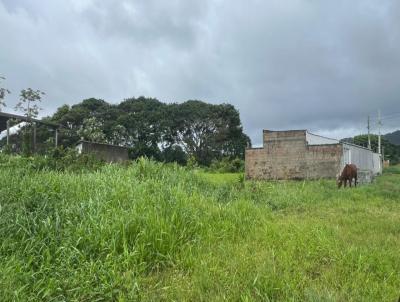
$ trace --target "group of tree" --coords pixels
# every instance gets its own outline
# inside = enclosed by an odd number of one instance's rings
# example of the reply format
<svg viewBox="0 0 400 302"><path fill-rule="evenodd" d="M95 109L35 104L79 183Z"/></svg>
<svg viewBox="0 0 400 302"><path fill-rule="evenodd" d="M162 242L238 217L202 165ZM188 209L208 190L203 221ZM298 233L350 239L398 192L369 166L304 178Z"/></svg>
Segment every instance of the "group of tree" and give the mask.
<svg viewBox="0 0 400 302"><path fill-rule="evenodd" d="M226 157L231 158L244 158L245 147L250 146L250 139L243 131L239 113L232 104L211 104L196 100L190 100L183 103L164 103L152 98L139 97L127 99L118 104L112 104L100 99L90 98L72 106L66 105L62 106L51 116L44 119L61 125L59 136L59 144L68 147L73 147L80 139L91 141L129 147L131 159L143 156L166 162L177 162L184 165L189 158L194 159L198 164L207 166L214 160ZM46 140L46 131L41 132L41 140ZM47 138L51 140L52 136Z"/></svg>
<svg viewBox="0 0 400 302"><path fill-rule="evenodd" d="M245 148L251 144L248 136L244 134L240 119L239 113L231 104L211 104L196 100L190 100L183 103L163 103L153 98L140 97L127 99L118 104L112 104L100 99L90 98L72 106L66 105L61 106L53 115L43 119L60 125L59 144L65 147L74 147L80 139L94 142L105 143L128 147L132 158L144 156L168 162L176 162L184 164L190 159L201 165L209 165L214 160L225 158L244 158ZM36 118L40 110L38 105L44 93L39 90L27 89L21 90L20 101L15 108L28 118L20 132L12 136L12 144L18 150L27 149L29 154L32 150L32 123L30 119ZM37 132L37 140L43 143L44 148L54 145L54 136L45 125L34 125ZM0 77L0 111L6 106L5 97L11 91L1 87L1 81L6 78ZM18 124L20 120L13 123Z"/></svg>

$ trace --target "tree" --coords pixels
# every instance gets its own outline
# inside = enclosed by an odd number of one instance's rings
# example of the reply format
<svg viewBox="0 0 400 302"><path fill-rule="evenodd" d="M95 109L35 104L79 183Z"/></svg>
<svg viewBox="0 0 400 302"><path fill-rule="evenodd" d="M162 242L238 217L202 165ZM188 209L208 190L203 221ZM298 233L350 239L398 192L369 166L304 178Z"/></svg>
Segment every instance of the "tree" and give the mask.
<svg viewBox="0 0 400 302"><path fill-rule="evenodd" d="M84 120L83 124L77 132L79 136L85 140L102 143L106 142L106 137L102 130L102 122L98 120L94 117L91 117Z"/></svg>
<svg viewBox="0 0 400 302"><path fill-rule="evenodd" d="M188 160L187 155L182 148L178 145L174 145L168 147L163 150L161 155L163 161L168 163L173 162L175 162L181 165L186 165L187 161Z"/></svg>
<svg viewBox="0 0 400 302"><path fill-rule="evenodd" d="M2 107L6 107L6 104L4 100L6 95L10 93L11 92L7 89L2 87L0 87L0 112L2 111ZM1 76L0 75L0 80L5 80L5 78Z"/></svg>
<svg viewBox="0 0 400 302"><path fill-rule="evenodd" d="M186 152L190 156L194 156L197 162L202 165L209 165L213 159L219 159L226 156L232 159L236 157L244 159L244 150L250 143L250 139L243 133L243 129L241 125L239 113L232 105L228 104L214 105L194 100L196 101L188 101L182 104L175 104L175 114L172 119L175 123L176 139L178 143Z"/></svg>
<svg viewBox="0 0 400 302"><path fill-rule="evenodd" d="M146 156L165 161L187 162L187 158L193 157L201 165L209 165L213 159L219 159L226 157L233 159L237 157L243 160L245 148L250 144L250 140L243 132L239 112L230 104L215 105L195 100L188 101L180 104L176 103L165 104L153 98L140 97L126 99L119 104L109 104L102 100L91 98L70 107L66 105L58 109L51 119L55 122L63 126L58 140L66 146L73 146L82 135L87 139L105 141L112 144L129 147L131 151L131 157Z"/></svg>
<svg viewBox="0 0 400 302"><path fill-rule="evenodd" d="M128 145L128 142L131 141L131 138L130 138L126 128L124 126L120 125L116 125L111 129L111 133L107 139L107 142L110 144L122 146L124 146Z"/></svg>
<svg viewBox="0 0 400 302"><path fill-rule="evenodd" d="M217 148L220 150L220 157L227 157L232 160L232 159L237 158L244 159L245 149L251 146L251 142L249 137L243 132L243 128L240 119L240 115L237 109L235 109L233 105L229 104L216 105L216 110L218 118L218 133L216 139Z"/></svg>
<svg viewBox="0 0 400 302"><path fill-rule="evenodd" d="M20 101L15 107L15 111L21 111L27 118L27 122L22 130L22 135L23 139L22 150L24 154L29 156L32 152L32 119L37 117L41 109L37 103L41 102L41 98L45 93L39 90L34 90L30 88L21 90L20 96Z"/></svg>
<svg viewBox="0 0 400 302"><path fill-rule="evenodd" d="M165 104L162 103L155 99L142 97L137 98L128 98L118 105L120 112L120 116L117 121L126 128L130 138L133 140L128 143L132 146L138 145L151 147L151 149L155 149L161 140L162 134L162 125L165 118L164 113Z"/></svg>
<svg viewBox="0 0 400 302"><path fill-rule="evenodd" d="M196 100L192 100L184 103L176 105L174 120L176 132L177 142L185 151L189 156L193 156L199 164L204 165L210 164L213 157L217 156L217 151L215 148L215 139L218 128L216 116L213 110L213 105Z"/></svg>
<svg viewBox="0 0 400 302"><path fill-rule="evenodd" d="M59 140L60 145L68 147L74 146L81 138L82 130L84 127L84 121L90 118L95 118L96 122L97 131L100 129L108 140L109 136L109 130L113 127L116 122L117 118L116 114L111 115L110 113L114 107L103 100L99 99L91 98L90 99L86 99L79 103L72 106L64 105L58 108L55 114L51 117L51 121L60 125ZM82 135L88 139L99 139L93 137L93 135L89 133L90 131ZM90 128L95 125L89 123ZM104 141L104 140L101 136L99 140Z"/></svg>
<svg viewBox="0 0 400 302"><path fill-rule="evenodd" d="M28 119L28 123L30 119L35 118L38 116L40 110L43 110L36 104L40 102L42 97L45 93L39 90L34 90L30 88L29 88L21 90L20 99L20 100L15 107L16 112L17 111L21 111Z"/></svg>

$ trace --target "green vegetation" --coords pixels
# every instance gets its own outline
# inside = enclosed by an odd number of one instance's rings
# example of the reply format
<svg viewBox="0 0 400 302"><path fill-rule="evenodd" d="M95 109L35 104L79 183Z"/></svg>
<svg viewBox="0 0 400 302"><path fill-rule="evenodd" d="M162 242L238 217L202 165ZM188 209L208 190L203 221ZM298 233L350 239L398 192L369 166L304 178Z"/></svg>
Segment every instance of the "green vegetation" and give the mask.
<svg viewBox="0 0 400 302"><path fill-rule="evenodd" d="M7 89L0 86L0 112L2 111L2 107L5 107L6 105L4 99L6 95L10 93L11 92ZM6 79L4 77L0 76L0 83L1 85L1 81Z"/></svg>
<svg viewBox="0 0 400 302"><path fill-rule="evenodd" d="M109 104L103 100L90 98L72 106L65 105L59 108L48 120L61 125L59 136L59 144L68 147L74 146L81 138L92 141L114 144L130 148L130 155L133 160L142 156L165 162L177 162L185 165L189 157L193 157L201 166L208 166L213 159L220 159L225 156L233 159L237 157L244 158L244 150L250 143L250 139L243 131L239 113L233 105L224 103L216 105L196 100L191 100L181 103L163 103L153 98L140 97L127 99L118 104ZM55 136L42 126L38 131L39 141L47 141L51 146L53 137Z"/></svg>
<svg viewBox="0 0 400 302"><path fill-rule="evenodd" d="M176 165L167 165L144 160L126 166L106 165L93 169L76 172L29 168L25 159L0 155L0 296L2 301L255 301L393 301L399 297L400 269L400 169L396 166L371 185L352 189L337 190L334 181L274 182L245 182L239 174L209 174L200 171L192 172Z"/></svg>
<svg viewBox="0 0 400 302"><path fill-rule="evenodd" d="M211 163L211 165L207 168L206 169L211 172L226 173L244 172L244 167L245 165L244 160L237 158L232 159L228 157L224 157L220 160L214 159Z"/></svg>
<svg viewBox="0 0 400 302"><path fill-rule="evenodd" d="M75 150L59 148L54 148L48 152L45 156L36 155L32 156L5 156L0 153L0 162L4 167L19 169L23 168L30 171L55 171L84 172L95 171L100 169L105 163L92 154L78 154Z"/></svg>
<svg viewBox="0 0 400 302"><path fill-rule="evenodd" d="M390 142L391 143L395 145L400 145L400 130L398 130L391 133L388 133L384 135L384 138Z"/></svg>

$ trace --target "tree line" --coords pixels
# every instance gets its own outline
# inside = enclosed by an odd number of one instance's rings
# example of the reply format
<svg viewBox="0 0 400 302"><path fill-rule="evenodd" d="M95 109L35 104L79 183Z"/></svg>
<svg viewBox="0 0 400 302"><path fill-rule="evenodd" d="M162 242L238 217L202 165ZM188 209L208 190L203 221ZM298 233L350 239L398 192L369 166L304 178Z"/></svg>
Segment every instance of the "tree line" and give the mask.
<svg viewBox="0 0 400 302"><path fill-rule="evenodd" d="M61 125L59 136L59 144L68 147L73 147L80 139L129 147L130 156L134 159L143 156L166 162L177 162L184 165L190 159L201 165L208 166L214 159L229 158L244 158L245 148L251 144L249 137L244 133L238 110L232 104L211 104L196 100L190 100L183 103L164 103L154 98L139 97L126 99L118 104L112 104L100 99L90 98L72 106L66 105L60 106L53 115L44 119ZM41 140L46 140L46 130L37 134L41 136ZM49 136L47 140L51 140L53 136Z"/></svg>
<svg viewBox="0 0 400 302"><path fill-rule="evenodd" d="M126 99L118 104L111 104L103 100L94 98L86 99L79 103L71 106L63 105L51 116L43 119L60 125L59 144L65 147L74 147L81 139L95 142L104 143L128 147L132 159L144 156L168 162L177 162L184 165L189 160L202 165L209 165L214 160L225 158L244 158L245 148L251 145L250 139L243 131L239 113L232 104L211 104L196 100L190 100L183 103L164 103L154 98L139 97ZM36 118L41 108L37 105L44 94L42 91L29 88L21 91L20 101L14 109L22 112L27 118ZM16 151L31 154L32 124L28 122L17 135L13 135L11 141ZM54 135L43 125L36 125L37 137L44 149L54 144ZM8 89L0 87L0 110L6 106L5 99L6 95L10 93ZM0 84L5 78L0 76ZM14 126L19 121L13 121Z"/></svg>

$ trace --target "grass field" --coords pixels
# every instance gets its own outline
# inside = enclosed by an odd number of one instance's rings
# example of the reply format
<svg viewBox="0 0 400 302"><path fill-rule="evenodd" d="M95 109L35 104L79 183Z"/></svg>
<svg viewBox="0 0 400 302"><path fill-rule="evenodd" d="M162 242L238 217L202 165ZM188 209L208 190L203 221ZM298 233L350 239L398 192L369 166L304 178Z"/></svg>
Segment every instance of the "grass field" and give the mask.
<svg viewBox="0 0 400 302"><path fill-rule="evenodd" d="M400 170L397 166L378 179L374 184L353 189L337 190L334 181L274 182L244 182L239 174L211 174L187 171L177 166L167 166L143 160L129 167L108 165L95 172L71 172L37 171L21 159L0 156L0 301L270 301L396 301L400 294Z"/></svg>

